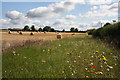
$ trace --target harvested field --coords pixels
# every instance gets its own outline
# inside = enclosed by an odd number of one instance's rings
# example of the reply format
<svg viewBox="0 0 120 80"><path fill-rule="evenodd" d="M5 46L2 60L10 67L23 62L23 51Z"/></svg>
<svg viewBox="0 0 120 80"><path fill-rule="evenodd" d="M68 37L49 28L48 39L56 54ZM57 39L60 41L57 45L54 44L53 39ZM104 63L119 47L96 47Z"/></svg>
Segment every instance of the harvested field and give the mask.
<svg viewBox="0 0 120 80"><path fill-rule="evenodd" d="M2 40L1 38L2 42L2 50L3 52L9 49L16 47L28 45L30 42L30 46L31 45L35 43L40 43L41 41L48 40L56 40L57 38L57 33L55 32L47 32L45 35L44 32L34 32L34 35L30 35L31 32L23 32L23 34L21 35L17 32L13 32L10 34L7 33L9 32L0 32L2 35ZM64 38L74 36L72 34L74 33L72 33L61 33L63 39ZM83 34L88 35L85 33L75 33L76 34Z"/></svg>

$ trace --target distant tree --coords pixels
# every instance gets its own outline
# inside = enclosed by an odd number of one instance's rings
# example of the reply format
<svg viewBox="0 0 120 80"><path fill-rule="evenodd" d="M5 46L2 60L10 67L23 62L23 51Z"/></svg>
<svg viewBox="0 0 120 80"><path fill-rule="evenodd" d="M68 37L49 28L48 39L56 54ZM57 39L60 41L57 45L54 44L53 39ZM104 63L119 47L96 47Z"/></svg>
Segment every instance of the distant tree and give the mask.
<svg viewBox="0 0 120 80"><path fill-rule="evenodd" d="M51 28L51 32L55 32L55 29L53 28Z"/></svg>
<svg viewBox="0 0 120 80"><path fill-rule="evenodd" d="M8 30L11 30L11 28L8 28Z"/></svg>
<svg viewBox="0 0 120 80"><path fill-rule="evenodd" d="M108 23L107 23L104 25L104 27L112 24Z"/></svg>
<svg viewBox="0 0 120 80"><path fill-rule="evenodd" d="M36 30L34 25L32 25L31 28L32 31L35 31Z"/></svg>
<svg viewBox="0 0 120 80"><path fill-rule="evenodd" d="M65 32L65 29L63 29L62 32Z"/></svg>
<svg viewBox="0 0 120 80"><path fill-rule="evenodd" d="M41 28L39 28L38 31L41 32L44 30Z"/></svg>
<svg viewBox="0 0 120 80"><path fill-rule="evenodd" d="M76 27L75 32L78 32L78 29Z"/></svg>
<svg viewBox="0 0 120 80"><path fill-rule="evenodd" d="M73 28L71 28L70 31L73 32L76 30Z"/></svg>
<svg viewBox="0 0 120 80"><path fill-rule="evenodd" d="M44 31L50 32L51 31L51 27L50 26L46 26L43 28L43 32Z"/></svg>
<svg viewBox="0 0 120 80"><path fill-rule="evenodd" d="M111 20L114 22L116 22L116 20Z"/></svg>
<svg viewBox="0 0 120 80"><path fill-rule="evenodd" d="M30 30L28 25L26 25L23 30L25 31L29 31Z"/></svg>

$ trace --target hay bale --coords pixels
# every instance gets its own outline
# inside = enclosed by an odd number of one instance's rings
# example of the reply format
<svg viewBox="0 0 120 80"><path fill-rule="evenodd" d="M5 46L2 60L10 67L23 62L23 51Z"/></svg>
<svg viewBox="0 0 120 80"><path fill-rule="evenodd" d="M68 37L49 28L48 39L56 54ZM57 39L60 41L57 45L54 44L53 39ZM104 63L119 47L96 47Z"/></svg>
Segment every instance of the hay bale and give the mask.
<svg viewBox="0 0 120 80"><path fill-rule="evenodd" d="M33 31L32 33L31 31L30 35L34 35Z"/></svg>
<svg viewBox="0 0 120 80"><path fill-rule="evenodd" d="M44 34L46 34L46 31L44 31Z"/></svg>
<svg viewBox="0 0 120 80"><path fill-rule="evenodd" d="M59 32L57 35L57 39L62 39L62 36Z"/></svg>
<svg viewBox="0 0 120 80"><path fill-rule="evenodd" d="M8 34L11 34L11 31L8 31Z"/></svg>
<svg viewBox="0 0 120 80"><path fill-rule="evenodd" d="M21 30L19 33L21 36L23 34Z"/></svg>

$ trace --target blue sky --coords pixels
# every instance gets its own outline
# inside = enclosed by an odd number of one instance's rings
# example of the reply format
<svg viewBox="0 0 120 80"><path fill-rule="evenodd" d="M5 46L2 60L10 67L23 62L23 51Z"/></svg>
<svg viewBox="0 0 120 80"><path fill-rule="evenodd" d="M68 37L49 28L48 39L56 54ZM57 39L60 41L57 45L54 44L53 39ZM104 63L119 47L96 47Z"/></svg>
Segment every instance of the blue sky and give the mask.
<svg viewBox="0 0 120 80"><path fill-rule="evenodd" d="M7 2L7 0L3 2L2 3L2 20L1 18L2 24L2 28L11 28L15 27L18 28L22 28L26 25L30 25L28 26L34 25L37 27L35 28L43 27L47 25L49 25L54 28L57 29L61 30L64 29L68 30L72 27L75 27L79 29L80 30L84 30L92 28L96 28L100 27L100 23L106 24L104 23L108 22L113 22L111 21L115 19L116 21L118 18L118 14L117 5L118 0L115 0L114 2L107 0L108 1L108 5L106 2L97 3L99 2L92 2L88 4L88 3L79 2L79 0L75 2L71 2L68 4L67 5L67 1L61 2L62 1L56 2L31 2L26 0L26 2ZM102 0L104 1L106 0Z"/></svg>

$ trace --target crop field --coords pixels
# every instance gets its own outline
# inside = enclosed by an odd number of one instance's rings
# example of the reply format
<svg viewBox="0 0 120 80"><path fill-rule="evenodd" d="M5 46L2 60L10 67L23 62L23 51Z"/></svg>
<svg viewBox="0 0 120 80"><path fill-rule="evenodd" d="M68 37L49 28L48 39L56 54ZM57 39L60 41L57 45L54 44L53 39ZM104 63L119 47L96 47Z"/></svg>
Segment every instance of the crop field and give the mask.
<svg viewBox="0 0 120 80"><path fill-rule="evenodd" d="M56 33L52 33L46 34L41 33L42 37L45 38L45 36L48 40L43 41L42 44L34 44L30 46L23 47L8 51L3 53L2 58L2 74L3 78L66 78L64 79L69 78L119 78L119 68L120 64L118 64L119 60L119 56L120 50L113 46L102 41L98 39L94 39L85 34L78 34L74 36L71 36L71 34L67 35L67 32L66 34L67 38L59 39L57 40L50 39L50 37L54 37L54 39L56 39ZM34 37L33 36L27 35L27 33L25 35L30 37ZM22 37L26 37L25 36L21 35L18 36ZM38 34L41 34L39 33L36 33L36 37ZM11 34L9 34L12 36L15 36ZM17 35L19 34L14 34ZM23 38L26 39L28 38Z"/></svg>
<svg viewBox="0 0 120 80"><path fill-rule="evenodd" d="M9 32L3 31L5 32L0 32L2 35L2 40L1 38L2 42L2 50L5 51L12 48L16 47L23 46L27 43L28 44L29 42L29 44L38 42L46 40L56 40L57 38L57 32L46 32L46 34L43 33L45 32L34 32L34 35L30 35L31 32L23 32L23 34L21 35L15 31L10 34L7 33ZM74 36L72 34L74 33L72 33L61 33L63 39L64 38ZM85 34L83 33L75 33L76 34Z"/></svg>

